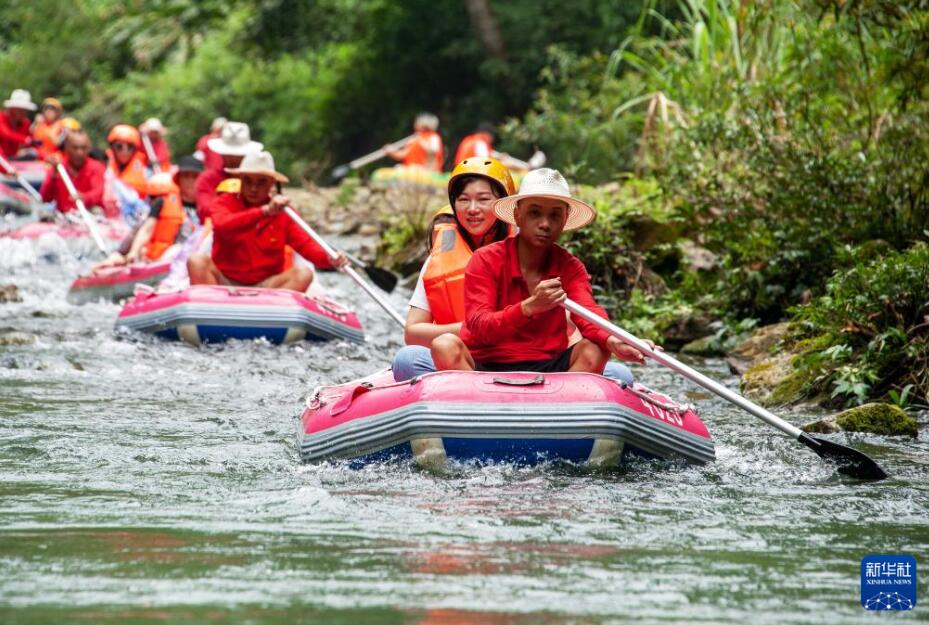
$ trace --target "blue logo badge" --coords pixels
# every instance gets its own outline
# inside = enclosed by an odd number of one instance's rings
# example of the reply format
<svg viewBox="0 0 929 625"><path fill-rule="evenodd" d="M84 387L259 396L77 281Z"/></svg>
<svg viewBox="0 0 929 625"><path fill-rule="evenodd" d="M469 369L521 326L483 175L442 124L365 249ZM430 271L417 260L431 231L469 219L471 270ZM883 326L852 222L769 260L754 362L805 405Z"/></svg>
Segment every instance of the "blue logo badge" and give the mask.
<svg viewBox="0 0 929 625"><path fill-rule="evenodd" d="M866 555L861 562L861 604L867 610L911 610L916 606L917 568L915 557L908 555L883 555Z"/></svg>

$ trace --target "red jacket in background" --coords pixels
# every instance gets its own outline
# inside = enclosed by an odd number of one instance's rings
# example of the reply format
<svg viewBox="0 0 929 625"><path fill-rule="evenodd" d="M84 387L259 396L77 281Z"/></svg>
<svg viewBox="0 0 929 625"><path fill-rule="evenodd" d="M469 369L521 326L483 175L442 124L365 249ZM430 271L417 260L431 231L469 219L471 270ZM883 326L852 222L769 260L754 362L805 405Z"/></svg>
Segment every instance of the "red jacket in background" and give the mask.
<svg viewBox="0 0 929 625"><path fill-rule="evenodd" d="M476 361L499 363L548 360L559 355L568 347L567 318L561 306L530 317L523 314L521 302L531 296L519 264L517 249L518 236L482 247L475 252L465 271L465 318L460 335ZM568 297L599 316L608 319L606 311L595 302L586 269L581 262L562 247L553 245L541 279L559 278ZM582 335L605 349L609 334L583 318L570 315Z"/></svg>
<svg viewBox="0 0 929 625"><path fill-rule="evenodd" d="M221 169L223 164L223 157L210 149L208 143L210 139L214 138L213 134L207 133L198 140L196 146L196 151L203 155L204 170L217 169L215 168Z"/></svg>
<svg viewBox="0 0 929 625"><path fill-rule="evenodd" d="M85 204L89 207L94 206L101 206L103 201L105 166L100 162L88 157L80 170L75 171L65 162L66 167L76 188ZM40 193L44 202L55 201L59 212L68 212L74 209L76 205L71 197L63 180L58 175L57 169L51 168L41 186Z"/></svg>
<svg viewBox="0 0 929 625"><path fill-rule="evenodd" d="M30 123L28 118L23 120L20 124L14 127L6 110L0 112L0 152L6 158L11 158L16 156L17 152L28 143L31 139Z"/></svg>
<svg viewBox="0 0 929 625"><path fill-rule="evenodd" d="M223 180L230 176L224 172L222 165L222 161L220 161L220 166L215 169L207 169L198 176L195 185L195 198L197 213L201 224L204 223L211 215L213 202L217 196L216 188Z"/></svg>
<svg viewBox="0 0 929 625"><path fill-rule="evenodd" d="M213 237L212 259L221 273L234 282L249 285L254 285L285 270L285 246L290 245L295 251L318 267L327 269L332 267L329 256L283 212L265 217L261 207L247 207L238 194L221 194L212 205Z"/></svg>
<svg viewBox="0 0 929 625"><path fill-rule="evenodd" d="M152 148L152 149L161 171L166 172L170 170L171 166L171 157L169 148L167 142L162 138L155 140L149 138ZM145 156L146 164L150 165L148 156L144 148L144 143L141 151Z"/></svg>

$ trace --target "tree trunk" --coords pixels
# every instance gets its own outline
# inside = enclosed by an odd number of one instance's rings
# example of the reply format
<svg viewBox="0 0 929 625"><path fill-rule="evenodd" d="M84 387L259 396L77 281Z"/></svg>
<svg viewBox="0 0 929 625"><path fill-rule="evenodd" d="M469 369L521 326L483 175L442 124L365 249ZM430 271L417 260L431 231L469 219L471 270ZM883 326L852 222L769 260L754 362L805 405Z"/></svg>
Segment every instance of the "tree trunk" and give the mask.
<svg viewBox="0 0 929 625"><path fill-rule="evenodd" d="M489 0L464 0L472 26L487 53L493 57L503 60L506 58L506 51L497 20L491 8Z"/></svg>

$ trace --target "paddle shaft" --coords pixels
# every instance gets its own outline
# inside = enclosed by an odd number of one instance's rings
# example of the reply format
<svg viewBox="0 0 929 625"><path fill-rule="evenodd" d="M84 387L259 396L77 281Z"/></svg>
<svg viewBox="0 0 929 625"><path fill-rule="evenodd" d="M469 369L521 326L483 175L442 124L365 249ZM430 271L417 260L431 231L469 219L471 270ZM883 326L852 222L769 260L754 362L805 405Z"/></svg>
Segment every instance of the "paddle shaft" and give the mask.
<svg viewBox="0 0 929 625"><path fill-rule="evenodd" d="M339 270L347 274L373 299L395 321L402 327L405 327L405 322L395 310L393 310L389 303L380 296L371 285L370 285L351 267L346 265ZM291 207L285 206L284 211L298 226L320 246L329 257L333 259L337 258L338 253L323 239Z"/></svg>
<svg viewBox="0 0 929 625"><path fill-rule="evenodd" d="M81 218L88 229L94 241L97 246L105 256L109 254L109 251L96 227L92 217L78 193L64 165L60 162L56 167L58 174L62 179L69 193L76 205Z"/></svg>
<svg viewBox="0 0 929 625"><path fill-rule="evenodd" d="M152 145L150 139L146 133L141 133L141 140L148 159L152 168L155 173L160 173L161 169L156 156Z"/></svg>
<svg viewBox="0 0 929 625"><path fill-rule="evenodd" d="M514 167L529 171L531 167L528 162L516 158L508 154L499 152L495 150L490 153L491 155L498 160L509 167Z"/></svg>
<svg viewBox="0 0 929 625"><path fill-rule="evenodd" d="M30 196L37 203L43 203L40 193L24 178L22 174L15 169L3 156L0 156L0 165L9 173L14 175L18 183Z"/></svg>
<svg viewBox="0 0 929 625"><path fill-rule="evenodd" d="M390 144L386 148L382 148L366 155L353 160L348 164L351 169L357 169L375 161L379 160L387 155L387 149L394 150L401 149L414 139L416 135L414 134Z"/></svg>
<svg viewBox="0 0 929 625"><path fill-rule="evenodd" d="M666 353L652 349L645 342L605 319L589 311L570 299L566 299L562 305L568 311L585 319L668 368L682 375L697 384L745 410L792 437L799 440L804 433L800 429L722 385L677 360Z"/></svg>

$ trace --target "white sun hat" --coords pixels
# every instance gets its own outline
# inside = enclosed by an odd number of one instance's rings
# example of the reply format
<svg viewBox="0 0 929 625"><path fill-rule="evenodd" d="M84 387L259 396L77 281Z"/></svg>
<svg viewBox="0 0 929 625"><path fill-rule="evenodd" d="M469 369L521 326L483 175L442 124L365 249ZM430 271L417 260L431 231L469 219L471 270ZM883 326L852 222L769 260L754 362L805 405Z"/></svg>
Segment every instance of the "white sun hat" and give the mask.
<svg viewBox="0 0 929 625"><path fill-rule="evenodd" d="M154 132L162 135L166 135L168 131L159 118L152 117L144 121L140 128L141 132L149 133Z"/></svg>
<svg viewBox="0 0 929 625"><path fill-rule="evenodd" d="M263 143L250 140L250 131L248 125L244 123L229 121L223 127L222 132L220 137L213 138L208 141L208 148L219 155L239 156L244 156L250 153L260 151L263 147Z"/></svg>
<svg viewBox="0 0 929 625"><path fill-rule="evenodd" d="M236 175L245 174L263 175L273 178L278 182L285 183L289 181L286 176L276 171L273 157L268 151L257 151L245 155L239 167L235 168L226 168L225 171L230 174Z"/></svg>
<svg viewBox="0 0 929 625"><path fill-rule="evenodd" d="M569 208L564 230L574 230L587 225L596 219L596 211L591 206L571 196L569 185L560 172L550 168L541 168L528 172L522 181L517 194L501 198L495 201L494 210L498 219L510 224L515 224L514 215L514 210L518 202L524 199L535 197L540 197L560 200L566 203Z"/></svg>
<svg viewBox="0 0 929 625"><path fill-rule="evenodd" d="M37 111L37 105L32 101L30 92L28 90L20 89L16 89L12 93L10 98L4 102L4 108L12 108L33 111Z"/></svg>

